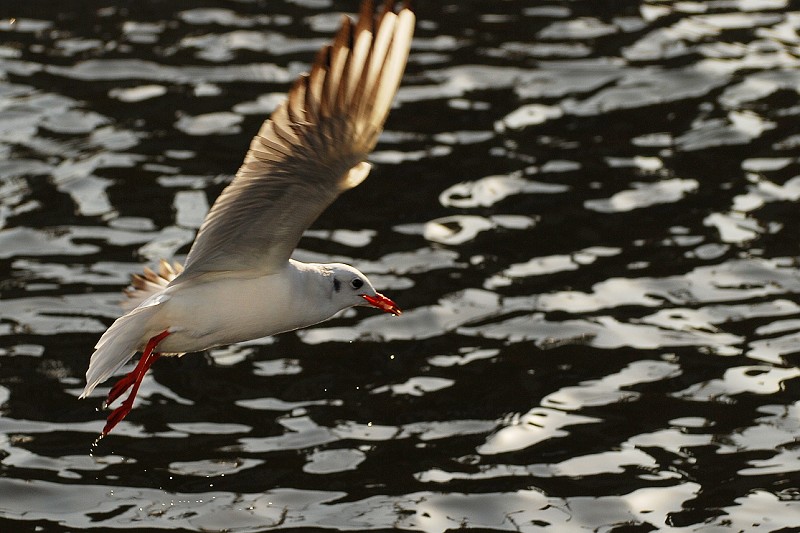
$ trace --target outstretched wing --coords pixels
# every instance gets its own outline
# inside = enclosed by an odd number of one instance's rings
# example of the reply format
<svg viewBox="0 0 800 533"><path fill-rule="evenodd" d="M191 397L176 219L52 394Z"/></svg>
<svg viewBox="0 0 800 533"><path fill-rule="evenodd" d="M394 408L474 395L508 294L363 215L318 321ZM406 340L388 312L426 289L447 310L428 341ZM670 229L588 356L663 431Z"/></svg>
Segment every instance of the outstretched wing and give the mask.
<svg viewBox="0 0 800 533"><path fill-rule="evenodd" d="M252 141L244 161L232 183L226 187L208 214L187 257L184 273L173 281L178 283L207 272L254 270L264 274L283 268L305 230L340 193L357 185L366 178L370 168L365 159L376 143L394 98L407 61L416 17L407 5L395 13L393 0L389 0L376 16L371 0L362 3L358 22L354 24L346 16L332 44L320 51L309 74L301 76L289 91L287 98L264 123Z"/></svg>

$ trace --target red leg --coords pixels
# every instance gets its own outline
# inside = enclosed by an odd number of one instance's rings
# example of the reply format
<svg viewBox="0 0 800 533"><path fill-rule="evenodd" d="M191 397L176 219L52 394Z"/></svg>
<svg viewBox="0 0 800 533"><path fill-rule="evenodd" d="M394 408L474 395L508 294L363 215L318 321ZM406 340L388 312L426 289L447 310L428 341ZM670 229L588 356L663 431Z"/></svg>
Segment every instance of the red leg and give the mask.
<svg viewBox="0 0 800 533"><path fill-rule="evenodd" d="M140 373L146 372L146 368L143 368L147 362L149 358L143 355L140 359L135 369L117 382L111 389L105 403L106 409L129 388L133 385ZM170 333L166 331L150 339L143 353L147 354L153 351L158 343Z"/></svg>
<svg viewBox="0 0 800 533"><path fill-rule="evenodd" d="M133 385L137 377L142 371L149 358L143 355L138 362L134 370L116 382L109 391L104 407L107 408L128 389Z"/></svg>
<svg viewBox="0 0 800 533"><path fill-rule="evenodd" d="M140 360L134 370L119 381L112 388L106 402L106 407L130 387L132 389L127 399L109 415L107 422L101 434L101 438L108 434L119 422L125 418L132 408L134 400L144 376L152 364L160 357L160 353L154 351L157 345L170 334L166 330L158 335L151 338L147 344Z"/></svg>

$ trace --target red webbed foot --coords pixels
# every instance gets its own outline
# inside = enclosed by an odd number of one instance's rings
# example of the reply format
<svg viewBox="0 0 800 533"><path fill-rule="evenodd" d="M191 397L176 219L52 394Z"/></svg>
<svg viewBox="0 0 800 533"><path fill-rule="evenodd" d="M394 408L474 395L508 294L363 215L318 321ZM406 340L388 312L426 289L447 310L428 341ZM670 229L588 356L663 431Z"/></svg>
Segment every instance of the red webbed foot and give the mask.
<svg viewBox="0 0 800 533"><path fill-rule="evenodd" d="M154 351L157 345L165 338L169 335L169 331L165 331L153 337L149 340L137 365L134 370L120 380L112 387L105 403L106 408L130 388L131 391L127 399L108 416L106 424L100 436L101 438L105 436L121 421L125 418L132 409L133 403L144 376L152 364L160 357L160 353Z"/></svg>

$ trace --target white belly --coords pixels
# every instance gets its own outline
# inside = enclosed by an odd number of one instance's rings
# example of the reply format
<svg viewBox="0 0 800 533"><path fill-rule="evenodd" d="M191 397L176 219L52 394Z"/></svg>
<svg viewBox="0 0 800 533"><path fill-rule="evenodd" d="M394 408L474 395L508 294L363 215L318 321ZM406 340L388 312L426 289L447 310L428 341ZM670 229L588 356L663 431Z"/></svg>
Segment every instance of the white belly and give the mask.
<svg viewBox="0 0 800 533"><path fill-rule="evenodd" d="M168 325L171 334L159 344L158 350L162 352L190 352L203 350L215 346L250 340L300 328L329 318L336 312L312 303L313 298L307 296L304 284L293 269L272 275L246 279L221 277L203 282L179 284L165 290L167 298L160 306L158 324Z"/></svg>

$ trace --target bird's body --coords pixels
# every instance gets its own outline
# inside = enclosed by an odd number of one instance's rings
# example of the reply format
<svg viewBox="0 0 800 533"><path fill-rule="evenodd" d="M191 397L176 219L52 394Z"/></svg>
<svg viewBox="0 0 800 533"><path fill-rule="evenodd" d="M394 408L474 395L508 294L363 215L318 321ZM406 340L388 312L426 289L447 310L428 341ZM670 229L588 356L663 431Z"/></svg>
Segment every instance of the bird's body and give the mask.
<svg viewBox="0 0 800 533"><path fill-rule="evenodd" d="M408 6L395 13L389 1L375 18L371 0L364 0L358 22L354 26L347 17L333 44L322 49L309 75L302 76L291 89L285 102L266 120L253 141L235 180L222 192L207 216L188 255L185 266L163 264L158 275L151 271L134 279L134 289L129 291L129 311L114 322L98 341L88 369L84 398L137 353L143 354L135 369L110 390L107 405L131 387L130 396L109 417L103 436L128 414L144 374L160 354L180 354L272 335L322 322L345 308L365 304L396 315L401 311L391 300L376 292L366 276L350 265L304 263L289 259L303 232L339 194L365 180L371 167L364 160L376 143L407 60L415 18Z"/></svg>
<svg viewBox="0 0 800 533"><path fill-rule="evenodd" d="M289 259L282 270L264 275L257 272L227 272L211 273L191 279L184 283L169 285L147 297L134 310L118 319L101 338L97 346L98 350L112 342L121 356L129 352L122 362L126 362L136 351L143 351L148 339L166 330L170 334L158 346L160 352L168 354L200 351L216 346L235 343L285 332L315 324L330 318L342 309L342 301L336 296L332 275L344 276L346 283L359 274L354 268L339 264L309 264ZM87 388L95 386L106 377L105 365L91 366L87 379ZM363 298L354 295L346 300L349 306L363 304ZM116 369L118 361L107 356L106 360ZM120 336L128 332L132 335L127 343ZM127 346L127 350L118 349Z"/></svg>
<svg viewBox="0 0 800 533"><path fill-rule="evenodd" d="M170 330L170 335L158 347L163 352L194 352L216 346L244 341L293 330L327 320L341 310L339 302L333 298L327 281L328 271L320 265L303 263L290 260L283 270L270 274L245 277L238 275L233 279L229 273L210 274L183 284L168 287L155 298L164 302L151 307L160 308L154 316L158 323L176 324ZM197 313L201 307L210 307L214 313ZM354 305L362 302L354 300Z"/></svg>
<svg viewBox="0 0 800 533"><path fill-rule="evenodd" d="M163 325L170 324L170 336L160 343L159 350L166 353L194 352L221 345L229 344L289 331L326 320L341 309L326 290L328 285L319 266L289 260L283 270L263 275L237 272L235 276L227 272L209 274L190 280L186 283L167 287L138 306L141 312L147 314L147 322L154 325L148 327L137 350L141 352L147 339L163 330ZM213 313L197 312L204 308L211 309Z"/></svg>

